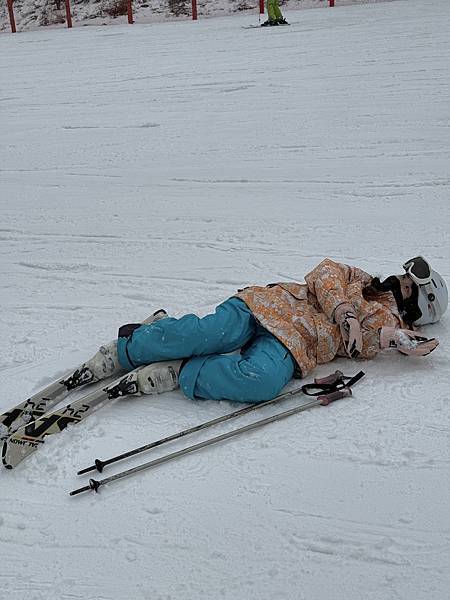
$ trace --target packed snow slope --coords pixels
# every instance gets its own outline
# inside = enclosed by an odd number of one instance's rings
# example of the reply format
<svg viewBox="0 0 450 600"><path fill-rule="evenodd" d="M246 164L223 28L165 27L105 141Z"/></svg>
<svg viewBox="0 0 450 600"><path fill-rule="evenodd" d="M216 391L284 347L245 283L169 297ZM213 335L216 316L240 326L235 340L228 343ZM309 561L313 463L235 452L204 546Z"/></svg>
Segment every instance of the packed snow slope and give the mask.
<svg viewBox="0 0 450 600"><path fill-rule="evenodd" d="M17 29L21 31L41 26L66 27L65 1L59 0L14 0L14 12ZM127 11L126 0L70 0L71 14L74 28L80 25L105 25L113 23L125 23L127 19ZM137 23L144 23L192 19L192 4L190 0L132 0L133 19ZM251 18L256 19L259 12L259 0L197 0L197 11L199 19L215 16L231 15L237 12L245 12ZM329 0L279 0L283 11L292 12L299 9L323 7L329 8ZM10 30L10 24L6 0L0 1L0 30ZM391 1L389 0L337 0L339 6L351 4L358 4ZM123 9L117 13L118 7Z"/></svg>
<svg viewBox="0 0 450 600"><path fill-rule="evenodd" d="M140 320L162 305L174 316L190 311L205 314L243 285L300 279L326 255L383 276L398 272L402 261L421 252L450 281L449 235L450 93L449 37L450 4L444 0L411 0L304 12L291 27L247 31L248 15L207 21L28 32L0 37L0 218L1 286L0 411L9 408L94 353L100 344L113 338L119 325ZM44 446L15 470L0 473L0 597L10 600L212 600L444 600L449 591L449 315L424 331L442 341L434 354L421 360L390 353L363 364L342 360L317 370L319 376L340 368L351 375L363 367L367 374L350 399L310 411L92 493L70 499L68 491L85 483L74 473L97 457L104 458L236 409L229 402L192 402L176 392L115 402L79 425L47 440ZM164 450L172 451L238 425L230 423ZM127 467L163 454L163 449L122 465ZM300 396L284 406L306 401Z"/></svg>

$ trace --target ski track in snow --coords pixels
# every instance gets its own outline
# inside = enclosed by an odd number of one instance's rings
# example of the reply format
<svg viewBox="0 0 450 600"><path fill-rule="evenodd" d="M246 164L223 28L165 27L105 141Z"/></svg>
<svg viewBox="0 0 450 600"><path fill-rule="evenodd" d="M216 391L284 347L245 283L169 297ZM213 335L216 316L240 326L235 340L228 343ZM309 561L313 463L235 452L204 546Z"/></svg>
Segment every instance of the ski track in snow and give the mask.
<svg viewBox="0 0 450 600"><path fill-rule="evenodd" d="M125 322L136 322L162 306L174 317L189 311L205 314L243 285L299 280L326 255L383 276L397 271L402 260L421 252L450 281L449 238L449 3L442 0L403 1L297 12L299 21L287 29L257 32L243 29L249 15L200 21L128 26L76 28L69 32L57 29L0 36L1 129L0 166L0 263L1 285L0 412L11 407L87 358ZM84 484L75 474L80 467L236 409L227 402L192 402L175 392L158 397L115 401L76 427L51 438L16 470L0 474L0 595L11 600L194 600L216 598L239 600L439 600L449 597L450 522L448 507L449 471L449 316L425 333L439 337L442 346L426 360L387 354L362 365L367 375L355 388L353 397L324 409L317 408L102 489L100 494L69 498L66 492ZM181 440L104 471L104 476L273 413L268 409ZM342 359L317 370L318 377L336 368L352 374L361 366ZM305 401L298 396L285 402L283 409Z"/></svg>

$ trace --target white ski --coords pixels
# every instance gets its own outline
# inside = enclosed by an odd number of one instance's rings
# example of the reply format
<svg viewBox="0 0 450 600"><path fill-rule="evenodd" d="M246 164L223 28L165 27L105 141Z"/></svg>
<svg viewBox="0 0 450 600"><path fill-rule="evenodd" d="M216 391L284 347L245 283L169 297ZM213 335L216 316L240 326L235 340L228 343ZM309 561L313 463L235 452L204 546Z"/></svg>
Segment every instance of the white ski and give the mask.
<svg viewBox="0 0 450 600"><path fill-rule="evenodd" d="M99 389L49 414L46 414L16 430L12 435L3 442L2 453L2 461L5 468L12 469L28 456L36 451L44 442L44 437L63 431L68 425L78 423L102 407L110 401L122 396L139 393L136 382L132 375L143 367L139 367L107 386Z"/></svg>
<svg viewBox="0 0 450 600"><path fill-rule="evenodd" d="M71 371L31 397L0 415L0 443L4 441L16 431L29 423L38 419L67 397L72 390L78 388L95 381L94 375L86 365L87 364L83 364ZM154 321L167 317L166 310L160 309L142 322L148 324Z"/></svg>

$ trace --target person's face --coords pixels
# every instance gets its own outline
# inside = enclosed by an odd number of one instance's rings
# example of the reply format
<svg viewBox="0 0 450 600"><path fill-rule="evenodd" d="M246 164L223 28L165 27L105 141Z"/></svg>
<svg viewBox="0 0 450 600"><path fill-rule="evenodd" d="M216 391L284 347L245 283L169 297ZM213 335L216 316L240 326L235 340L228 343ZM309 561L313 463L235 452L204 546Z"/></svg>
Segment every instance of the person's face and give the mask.
<svg viewBox="0 0 450 600"><path fill-rule="evenodd" d="M400 282L401 291L403 299L405 300L411 297L413 289L413 281L409 275L405 274L406 275L399 275L397 276Z"/></svg>

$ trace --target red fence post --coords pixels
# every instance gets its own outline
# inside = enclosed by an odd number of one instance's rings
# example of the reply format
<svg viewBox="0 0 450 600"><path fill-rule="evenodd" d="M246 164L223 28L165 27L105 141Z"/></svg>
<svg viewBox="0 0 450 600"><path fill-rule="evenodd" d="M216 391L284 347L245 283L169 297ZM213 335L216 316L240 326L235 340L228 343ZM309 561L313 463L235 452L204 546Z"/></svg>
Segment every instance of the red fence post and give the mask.
<svg viewBox="0 0 450 600"><path fill-rule="evenodd" d="M192 0L192 20L197 20L197 0Z"/></svg>
<svg viewBox="0 0 450 600"><path fill-rule="evenodd" d="M7 3L9 16L11 31L12 33L16 33L16 27L14 14L13 9L13 0L7 0Z"/></svg>
<svg viewBox="0 0 450 600"><path fill-rule="evenodd" d="M66 19L67 25L68 28L72 28L71 10L70 5L70 0L65 0Z"/></svg>
<svg viewBox="0 0 450 600"><path fill-rule="evenodd" d="M132 24L134 23L133 19L132 6L132 0L128 0L127 5L127 6L128 23Z"/></svg>
<svg viewBox="0 0 450 600"><path fill-rule="evenodd" d="M259 10L260 14L264 14L264 0L259 0Z"/></svg>

